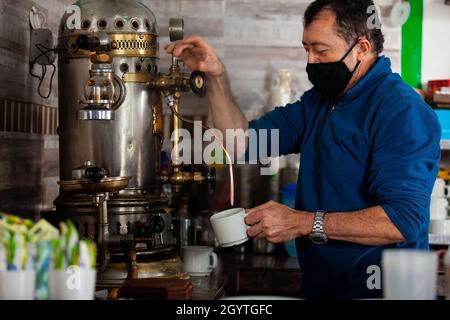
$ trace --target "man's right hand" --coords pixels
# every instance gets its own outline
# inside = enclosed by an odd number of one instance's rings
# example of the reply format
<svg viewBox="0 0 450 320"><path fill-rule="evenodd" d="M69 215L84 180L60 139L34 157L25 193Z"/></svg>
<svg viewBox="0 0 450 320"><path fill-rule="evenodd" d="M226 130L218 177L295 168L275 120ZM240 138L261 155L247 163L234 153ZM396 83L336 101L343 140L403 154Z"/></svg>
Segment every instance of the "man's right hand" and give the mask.
<svg viewBox="0 0 450 320"><path fill-rule="evenodd" d="M184 62L187 67L194 71L200 71L206 74L208 82L207 96L210 103L212 121L215 127L221 131L225 138L227 135L226 129L241 129L245 131L248 129L248 122L234 100L225 67L211 46L205 40L198 36L192 36L180 41L169 45L165 47L166 52L175 56ZM238 146L235 142L236 148L229 150L232 158L241 158L245 151L247 146ZM223 144L227 145L227 141Z"/></svg>
<svg viewBox="0 0 450 320"><path fill-rule="evenodd" d="M166 52L170 54L174 53L174 56L180 59L185 63L187 67L194 71L200 71L206 73L208 76L217 77L224 75L225 71L224 65L220 60L212 47L202 38L198 36L190 36L183 40L175 43L170 44L165 47Z"/></svg>

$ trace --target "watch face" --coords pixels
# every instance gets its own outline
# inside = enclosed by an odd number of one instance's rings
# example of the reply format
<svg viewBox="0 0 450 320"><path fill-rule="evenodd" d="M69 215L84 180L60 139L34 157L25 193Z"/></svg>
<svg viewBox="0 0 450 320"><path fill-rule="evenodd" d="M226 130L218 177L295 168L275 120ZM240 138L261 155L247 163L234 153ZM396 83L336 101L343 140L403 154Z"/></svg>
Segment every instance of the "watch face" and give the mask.
<svg viewBox="0 0 450 320"><path fill-rule="evenodd" d="M325 244L328 240L326 236L322 233L314 233L310 235L310 239L313 243L318 244Z"/></svg>

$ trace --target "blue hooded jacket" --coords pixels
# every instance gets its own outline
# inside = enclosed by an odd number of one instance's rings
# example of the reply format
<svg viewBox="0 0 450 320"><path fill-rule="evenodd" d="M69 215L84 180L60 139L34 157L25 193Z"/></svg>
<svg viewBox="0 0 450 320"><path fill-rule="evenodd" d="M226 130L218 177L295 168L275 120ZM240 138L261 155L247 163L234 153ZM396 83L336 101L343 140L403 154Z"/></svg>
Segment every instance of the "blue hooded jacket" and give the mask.
<svg viewBox="0 0 450 320"><path fill-rule="evenodd" d="M322 97L315 89L306 92L298 102L279 108L248 124L252 129L279 129L280 141L280 154L301 153L301 161L296 200L296 209L312 212L324 210L331 214L338 212L350 212L380 205L405 238L407 242L386 246L369 246L330 239L326 245L315 245L306 237L296 239L299 261L303 276L302 293L303 298L324 298L347 299L382 297L382 289L370 289L367 283L374 270L373 266L381 267L381 253L386 248L411 248L428 249L429 206L430 196L437 173L440 156L440 145L441 129L435 113L413 89L403 82L400 76L392 72L389 58L382 56L371 69L357 84L335 103Z"/></svg>

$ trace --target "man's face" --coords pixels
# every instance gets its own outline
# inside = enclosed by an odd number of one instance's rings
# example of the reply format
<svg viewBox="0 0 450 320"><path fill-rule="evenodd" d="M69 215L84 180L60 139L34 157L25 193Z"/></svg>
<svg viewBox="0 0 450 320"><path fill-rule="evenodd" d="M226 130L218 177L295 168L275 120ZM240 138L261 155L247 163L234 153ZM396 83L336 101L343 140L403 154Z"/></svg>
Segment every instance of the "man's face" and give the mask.
<svg viewBox="0 0 450 320"><path fill-rule="evenodd" d="M334 11L327 9L325 9L320 11L312 23L304 30L303 37L303 45L308 55L308 63L322 63L339 61L346 53L349 48L348 44L339 36L335 27L336 17ZM347 62L355 60L351 58L352 54L350 54L344 61L347 65L351 65Z"/></svg>

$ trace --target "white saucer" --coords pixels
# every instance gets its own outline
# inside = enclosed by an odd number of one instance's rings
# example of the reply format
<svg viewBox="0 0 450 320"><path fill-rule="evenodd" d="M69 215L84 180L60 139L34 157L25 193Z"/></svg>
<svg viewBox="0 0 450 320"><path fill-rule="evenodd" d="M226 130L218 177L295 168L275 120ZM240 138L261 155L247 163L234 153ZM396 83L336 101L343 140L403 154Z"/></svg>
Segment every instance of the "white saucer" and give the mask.
<svg viewBox="0 0 450 320"><path fill-rule="evenodd" d="M221 247L225 247L224 248L233 246L242 244L242 243L246 242L249 238L247 237L245 238L243 238L243 239L228 243L224 244L221 244Z"/></svg>

